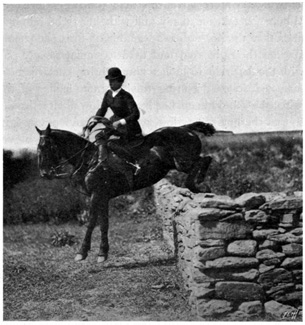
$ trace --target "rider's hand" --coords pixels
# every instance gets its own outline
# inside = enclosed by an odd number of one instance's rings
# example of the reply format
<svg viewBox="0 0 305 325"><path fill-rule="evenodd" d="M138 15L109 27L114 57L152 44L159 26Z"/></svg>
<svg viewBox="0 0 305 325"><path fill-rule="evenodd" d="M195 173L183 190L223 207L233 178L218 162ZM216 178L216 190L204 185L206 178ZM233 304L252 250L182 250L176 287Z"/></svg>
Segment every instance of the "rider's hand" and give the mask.
<svg viewBox="0 0 305 325"><path fill-rule="evenodd" d="M114 129L117 129L121 123L120 120L118 121L113 122L113 125Z"/></svg>

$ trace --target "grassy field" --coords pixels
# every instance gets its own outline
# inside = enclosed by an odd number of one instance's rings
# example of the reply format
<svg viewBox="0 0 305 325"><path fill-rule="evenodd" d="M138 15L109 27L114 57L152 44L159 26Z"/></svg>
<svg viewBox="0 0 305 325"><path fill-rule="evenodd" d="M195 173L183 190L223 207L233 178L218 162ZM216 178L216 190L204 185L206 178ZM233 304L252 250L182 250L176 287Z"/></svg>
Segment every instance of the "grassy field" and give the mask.
<svg viewBox="0 0 305 325"><path fill-rule="evenodd" d="M99 228L95 229L92 248L87 260L79 263L73 261L79 242L83 237L86 229L75 222L71 222L58 225L47 223L4 226L4 320L32 321L36 320L61 321L65 320L114 321L184 321L193 320L187 301L188 297L185 290L174 258L164 245L162 238L161 220L155 214L154 207L149 205L148 201L141 203L132 196L126 196L124 204L119 200L112 202L109 238L111 247L109 260L103 265L96 263L99 244ZM73 236L76 243L72 246L57 247L51 246L51 236L56 232L66 231Z"/></svg>

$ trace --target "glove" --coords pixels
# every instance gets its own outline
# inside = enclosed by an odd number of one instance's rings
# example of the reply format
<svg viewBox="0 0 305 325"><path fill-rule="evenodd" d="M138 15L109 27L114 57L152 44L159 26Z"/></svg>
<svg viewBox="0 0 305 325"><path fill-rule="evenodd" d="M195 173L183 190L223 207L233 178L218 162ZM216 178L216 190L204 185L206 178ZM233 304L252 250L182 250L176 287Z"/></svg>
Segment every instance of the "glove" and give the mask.
<svg viewBox="0 0 305 325"><path fill-rule="evenodd" d="M113 122L113 126L115 130L118 128L121 123L120 120L118 121Z"/></svg>
<svg viewBox="0 0 305 325"><path fill-rule="evenodd" d="M114 124L112 124L114 129L116 129L121 125L126 125L126 120L125 119L121 119L119 120L112 123Z"/></svg>

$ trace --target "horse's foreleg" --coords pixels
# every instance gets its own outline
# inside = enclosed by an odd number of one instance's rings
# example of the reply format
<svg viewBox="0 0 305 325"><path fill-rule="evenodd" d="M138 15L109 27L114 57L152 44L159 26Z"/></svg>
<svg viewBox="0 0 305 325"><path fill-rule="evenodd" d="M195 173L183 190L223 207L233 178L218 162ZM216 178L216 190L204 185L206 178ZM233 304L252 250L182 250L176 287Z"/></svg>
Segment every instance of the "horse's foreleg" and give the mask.
<svg viewBox="0 0 305 325"><path fill-rule="evenodd" d="M106 261L108 257L109 246L108 239L109 220L108 213L108 198L107 200L103 200L100 215L100 222L101 238L100 249L98 255L98 263L100 263Z"/></svg>
<svg viewBox="0 0 305 325"><path fill-rule="evenodd" d="M92 195L90 200L89 219L89 223L87 227L86 233L80 249L77 254L75 258L75 261L80 261L86 259L88 255L88 251L90 250L91 246L91 239L94 228L95 228L98 215L98 209L96 208L95 197L96 196Z"/></svg>

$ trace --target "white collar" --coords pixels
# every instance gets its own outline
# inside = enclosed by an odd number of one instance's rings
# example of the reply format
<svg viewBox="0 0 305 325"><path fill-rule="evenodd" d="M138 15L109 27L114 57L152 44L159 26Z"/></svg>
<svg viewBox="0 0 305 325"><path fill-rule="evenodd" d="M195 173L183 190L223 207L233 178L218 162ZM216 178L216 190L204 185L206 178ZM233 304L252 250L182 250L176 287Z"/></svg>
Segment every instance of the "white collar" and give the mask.
<svg viewBox="0 0 305 325"><path fill-rule="evenodd" d="M119 88L119 89L115 91L111 90L112 92L112 96L113 98L119 93L122 88Z"/></svg>

